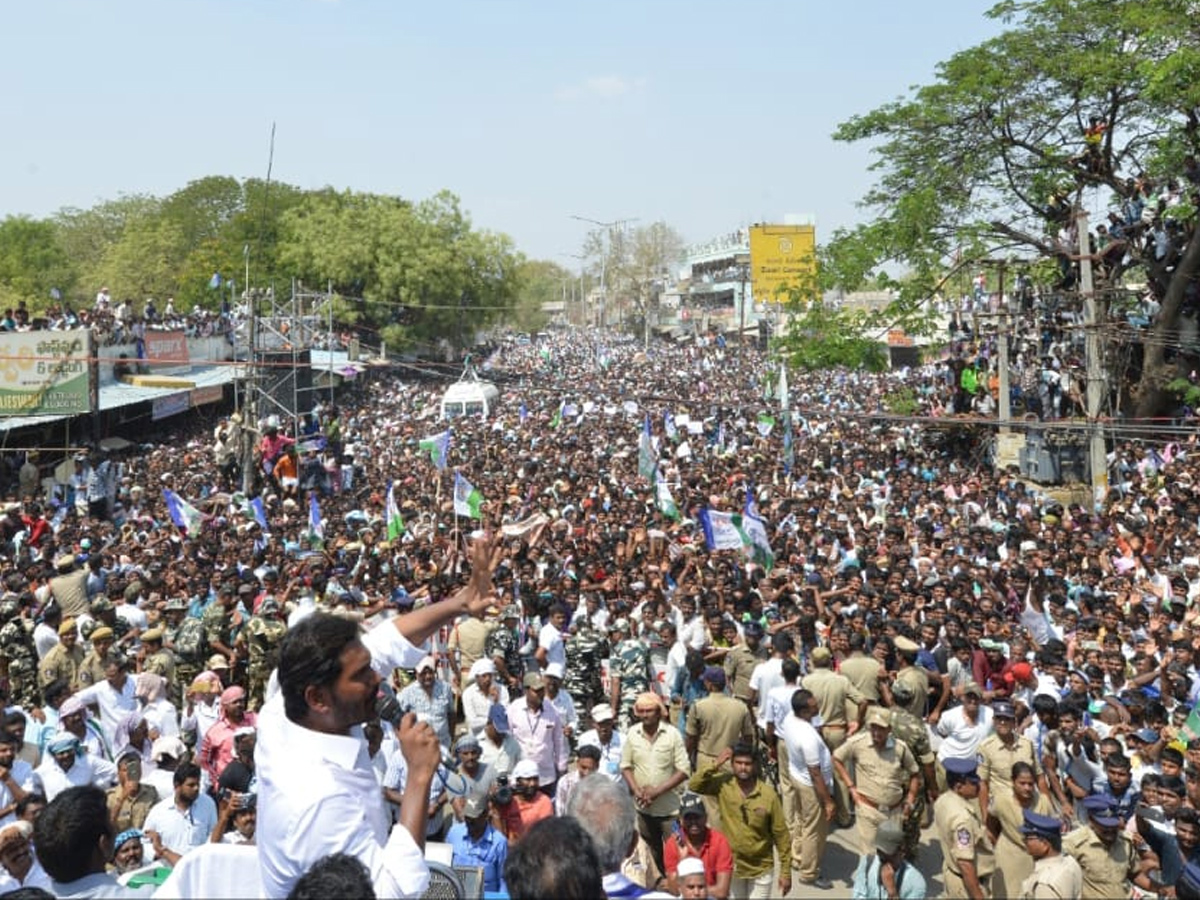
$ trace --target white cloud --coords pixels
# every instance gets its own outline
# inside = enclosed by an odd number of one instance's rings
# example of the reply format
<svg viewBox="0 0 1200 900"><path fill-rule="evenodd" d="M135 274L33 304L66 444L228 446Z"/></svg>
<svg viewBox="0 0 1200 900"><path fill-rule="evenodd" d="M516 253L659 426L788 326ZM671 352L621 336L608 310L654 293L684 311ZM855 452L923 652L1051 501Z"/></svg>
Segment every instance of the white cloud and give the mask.
<svg viewBox="0 0 1200 900"><path fill-rule="evenodd" d="M631 78L615 75L588 78L579 84L560 88L554 94L556 99L564 101L573 101L590 98L611 99L626 95L640 90L646 85L646 79L642 77Z"/></svg>

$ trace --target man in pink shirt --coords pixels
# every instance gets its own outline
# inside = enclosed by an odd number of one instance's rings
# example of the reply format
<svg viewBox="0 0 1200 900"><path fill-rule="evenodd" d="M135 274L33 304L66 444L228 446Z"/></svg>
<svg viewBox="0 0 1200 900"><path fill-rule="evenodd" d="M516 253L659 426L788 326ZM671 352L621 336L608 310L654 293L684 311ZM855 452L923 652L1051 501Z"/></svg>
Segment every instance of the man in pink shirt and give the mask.
<svg viewBox="0 0 1200 900"><path fill-rule="evenodd" d="M244 689L238 686L233 686L224 690L220 697L222 716L207 731L200 745L197 762L208 775L209 784L215 789L222 771L234 757L234 735L239 728L256 726L256 714L246 711L246 697Z"/></svg>

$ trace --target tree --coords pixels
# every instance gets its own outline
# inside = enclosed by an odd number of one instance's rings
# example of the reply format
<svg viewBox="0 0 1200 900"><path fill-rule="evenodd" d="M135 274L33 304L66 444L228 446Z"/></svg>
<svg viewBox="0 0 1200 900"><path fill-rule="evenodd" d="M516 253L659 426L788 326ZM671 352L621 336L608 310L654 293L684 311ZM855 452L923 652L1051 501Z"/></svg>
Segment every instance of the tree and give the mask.
<svg viewBox="0 0 1200 900"><path fill-rule="evenodd" d="M549 318L542 308L546 303L563 302L564 296L573 294L577 279L568 270L552 261L522 259L517 270L517 284L515 304L512 316L508 320L513 327L521 331L534 332L541 330L546 324Z"/></svg>
<svg viewBox="0 0 1200 900"><path fill-rule="evenodd" d="M0 289L6 304L25 300L34 311L46 303L52 289L68 290L74 281L74 274L67 256L57 239L56 230L51 223L20 216L6 217L0 224Z"/></svg>
<svg viewBox="0 0 1200 900"><path fill-rule="evenodd" d="M1115 3L1108 0L1005 0L987 13L1007 26L1003 33L940 64L935 81L838 127L836 140L873 142L879 179L863 203L878 214L872 222L836 233L827 257L836 261L845 288L855 289L854 276L869 277L888 264L903 266L910 275L886 317L909 324L920 316L924 302L957 261L1011 254L1059 261L1067 272L1074 250L1068 237L1073 208L1134 202L1141 190L1134 177L1148 175L1155 185L1190 171L1194 193L1200 142L1200 38L1191 4L1168 0ZM1146 340L1134 396L1137 416L1155 415L1168 399L1167 383L1179 373L1175 336L1184 306L1196 303L1195 279L1200 266L1200 242L1194 238L1195 196L1169 208L1155 186L1147 221L1128 219L1132 240L1127 250L1163 307ZM1169 252L1159 258L1147 233L1162 228Z"/></svg>
<svg viewBox="0 0 1200 900"><path fill-rule="evenodd" d="M312 285L332 280L336 293L364 300L364 327L385 328L389 347L446 340L458 347L469 346L476 330L512 310L519 259L508 236L473 230L455 195L445 191L415 205L398 197L348 192L311 195L284 214L279 262Z"/></svg>
<svg viewBox="0 0 1200 900"><path fill-rule="evenodd" d="M583 252L586 257L594 259L592 274L599 278L603 275L608 310L625 309L627 319L644 326L647 313L652 314L665 283L670 280L671 267L682 261L684 254L684 241L676 230L662 220L631 229L616 227L590 233L585 240Z"/></svg>

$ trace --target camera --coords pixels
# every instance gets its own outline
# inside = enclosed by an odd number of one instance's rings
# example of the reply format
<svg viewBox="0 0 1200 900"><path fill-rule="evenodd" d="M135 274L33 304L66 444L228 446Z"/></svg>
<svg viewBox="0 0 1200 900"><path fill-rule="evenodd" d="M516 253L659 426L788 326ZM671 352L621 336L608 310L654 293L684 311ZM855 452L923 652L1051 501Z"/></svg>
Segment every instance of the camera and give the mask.
<svg viewBox="0 0 1200 900"><path fill-rule="evenodd" d="M497 775L495 792L493 798L497 805L502 806L507 806L513 799L513 789L506 774Z"/></svg>

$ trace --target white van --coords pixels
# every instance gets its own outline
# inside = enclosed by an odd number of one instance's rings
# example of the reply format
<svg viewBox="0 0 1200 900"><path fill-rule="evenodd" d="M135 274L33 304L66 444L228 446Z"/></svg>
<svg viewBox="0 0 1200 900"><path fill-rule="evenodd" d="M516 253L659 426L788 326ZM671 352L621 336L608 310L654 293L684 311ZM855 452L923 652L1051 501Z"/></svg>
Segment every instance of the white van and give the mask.
<svg viewBox="0 0 1200 900"><path fill-rule="evenodd" d="M473 371L470 371L447 389L441 401L441 418L447 419L465 415L478 415L489 416L499 401L499 391L493 383L478 378Z"/></svg>

